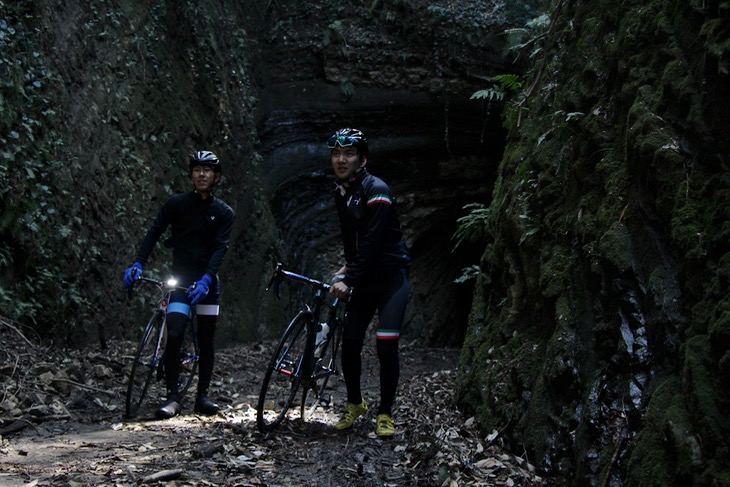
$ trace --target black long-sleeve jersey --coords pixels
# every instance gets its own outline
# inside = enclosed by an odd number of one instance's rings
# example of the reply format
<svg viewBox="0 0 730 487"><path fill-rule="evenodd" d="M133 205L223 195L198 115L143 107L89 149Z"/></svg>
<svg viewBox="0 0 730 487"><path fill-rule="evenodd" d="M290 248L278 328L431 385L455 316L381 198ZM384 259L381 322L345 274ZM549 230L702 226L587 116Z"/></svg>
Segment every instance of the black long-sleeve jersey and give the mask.
<svg viewBox="0 0 730 487"><path fill-rule="evenodd" d="M381 269L410 268L412 262L402 236L396 201L388 185L362 168L349 183L349 187L338 184L335 193L335 201L344 243L345 257L348 269L343 282L350 287L356 287L369 277L376 276Z"/></svg>
<svg viewBox="0 0 730 487"><path fill-rule="evenodd" d="M164 245L173 249L172 271L174 275L195 276L196 279L203 274L216 275L227 250L232 230L234 210L221 200L210 195L205 200L197 193L193 191L171 196L163 205L156 218L150 226L140 246L136 260L144 265L158 240L169 226L171 230L171 236L165 240Z"/></svg>

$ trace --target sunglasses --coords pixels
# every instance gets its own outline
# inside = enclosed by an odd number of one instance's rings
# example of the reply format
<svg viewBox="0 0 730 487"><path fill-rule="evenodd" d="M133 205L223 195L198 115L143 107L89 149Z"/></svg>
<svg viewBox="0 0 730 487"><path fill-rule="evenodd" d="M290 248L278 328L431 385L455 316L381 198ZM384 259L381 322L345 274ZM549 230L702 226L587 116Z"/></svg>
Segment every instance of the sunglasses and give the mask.
<svg viewBox="0 0 730 487"><path fill-rule="evenodd" d="M342 135L338 136L334 135L329 138L327 144L329 149L332 150L338 145L342 147L348 147L353 145L359 143L359 139L355 137L348 136Z"/></svg>

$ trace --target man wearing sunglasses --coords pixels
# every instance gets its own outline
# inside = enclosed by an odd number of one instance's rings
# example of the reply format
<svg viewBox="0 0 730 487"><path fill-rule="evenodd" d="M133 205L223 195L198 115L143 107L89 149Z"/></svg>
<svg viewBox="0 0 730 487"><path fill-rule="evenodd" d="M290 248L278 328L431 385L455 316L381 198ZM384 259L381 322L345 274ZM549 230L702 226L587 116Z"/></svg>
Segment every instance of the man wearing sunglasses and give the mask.
<svg viewBox="0 0 730 487"><path fill-rule="evenodd" d="M398 346L401 328L408 299L409 285L408 271L412 262L402 236L395 198L387 184L366 171L369 152L367 139L361 131L344 127L327 140L331 162L337 181L335 201L344 244L345 265L335 273L336 279L329 292L340 299L350 296L347 306L342 341L342 368L347 390L347 401L343 415L335 426L338 431L351 428L357 418L367 412L368 407L361 394L360 379L362 366L361 353L367 328L377 311L376 349L380 365L380 402L377 409L376 434L380 437L392 437L395 433L392 409L399 378Z"/></svg>

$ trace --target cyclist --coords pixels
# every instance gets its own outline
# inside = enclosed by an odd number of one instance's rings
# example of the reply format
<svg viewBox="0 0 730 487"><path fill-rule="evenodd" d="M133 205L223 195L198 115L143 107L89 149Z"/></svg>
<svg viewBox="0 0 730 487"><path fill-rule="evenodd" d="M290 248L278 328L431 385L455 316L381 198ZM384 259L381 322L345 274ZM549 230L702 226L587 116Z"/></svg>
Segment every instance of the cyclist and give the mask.
<svg viewBox="0 0 730 487"><path fill-rule="evenodd" d="M221 163L216 155L209 151L197 151L189 159L189 175L194 187L191 192L176 194L165 201L141 243L134 263L125 272L123 281L126 288L141 276L142 270L160 237L170 226L171 236L164 241L164 245L172 248L172 273L182 286L189 286L186 293L180 292L173 293L167 308L168 335L164 353L164 363L167 394L166 399L154 414L159 419L171 418L180 413L181 409L178 387L180 351L191 306L195 306L200 349L198 386L194 412L206 415L216 414L220 407L207 396L212 377L214 362L214 335L219 312L220 281L217 275L230 239L235 212L222 200L213 196L213 188L221 178Z"/></svg>
<svg viewBox="0 0 730 487"><path fill-rule="evenodd" d="M408 299L409 285L408 273L412 262L402 236L395 198L387 184L366 171L369 152L367 139L361 131L343 127L328 139L331 163L337 180L335 202L344 243L345 265L335 273L336 281L329 290L335 297L344 298L352 291L347 307L342 340L342 369L347 391L347 400L344 413L335 426L338 431L352 427L356 419L369 409L361 394L360 380L361 372L361 353L366 331L377 310L379 319L376 334L376 348L380 366L380 402L377 409L376 434L381 437L393 436L395 432L392 410L400 373L398 346L401 328Z"/></svg>

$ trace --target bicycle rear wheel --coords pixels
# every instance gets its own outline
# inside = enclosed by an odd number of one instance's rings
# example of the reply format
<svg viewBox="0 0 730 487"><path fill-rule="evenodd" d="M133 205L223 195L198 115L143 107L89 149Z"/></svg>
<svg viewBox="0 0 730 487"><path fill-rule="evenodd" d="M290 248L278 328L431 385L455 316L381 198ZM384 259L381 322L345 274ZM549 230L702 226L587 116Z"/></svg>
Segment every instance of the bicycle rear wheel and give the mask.
<svg viewBox="0 0 730 487"><path fill-rule="evenodd" d="M266 433L271 431L282 422L292 404L300 384L301 364L307 341L307 332L312 321L312 313L308 311L301 311L291 322L284 333L266 370L261 389L257 406L257 426L260 432Z"/></svg>
<svg viewBox="0 0 730 487"><path fill-rule="evenodd" d="M164 314L160 312L155 312L146 325L128 377L126 400L126 418L132 418L136 417L149 389L156 371L161 365L161 338L160 333L164 319Z"/></svg>

